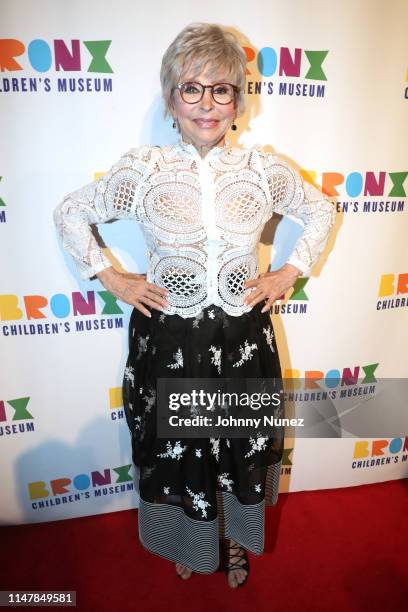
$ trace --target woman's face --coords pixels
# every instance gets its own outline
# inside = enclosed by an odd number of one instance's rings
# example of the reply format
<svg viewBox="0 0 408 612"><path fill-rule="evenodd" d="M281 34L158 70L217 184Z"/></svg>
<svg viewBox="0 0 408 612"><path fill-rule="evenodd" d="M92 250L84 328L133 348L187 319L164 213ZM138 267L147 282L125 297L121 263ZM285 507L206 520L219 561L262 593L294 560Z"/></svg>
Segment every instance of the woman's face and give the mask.
<svg viewBox="0 0 408 612"><path fill-rule="evenodd" d="M203 97L199 102L192 104L184 102L177 88L173 92L173 115L178 121L183 140L191 143L198 148L206 148L224 144L226 132L230 127L236 115L235 103L234 99L229 104L217 104L212 97L210 89L205 89ZM225 72L220 70L215 76L210 77L209 70L205 70L197 76L185 71L179 82L193 81L208 85L225 82L235 85L230 79Z"/></svg>

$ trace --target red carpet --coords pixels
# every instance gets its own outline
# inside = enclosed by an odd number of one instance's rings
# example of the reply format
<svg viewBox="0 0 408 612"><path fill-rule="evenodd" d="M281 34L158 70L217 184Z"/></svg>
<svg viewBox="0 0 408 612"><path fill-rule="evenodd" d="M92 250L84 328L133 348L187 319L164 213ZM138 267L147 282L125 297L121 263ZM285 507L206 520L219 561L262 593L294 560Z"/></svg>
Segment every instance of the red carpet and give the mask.
<svg viewBox="0 0 408 612"><path fill-rule="evenodd" d="M187 582L178 578L172 563L148 552L139 544L137 536L137 510L32 525L1 528L1 589L77 590L77 609L89 611L152 611L167 610L174 612L184 610L214 612L221 610L247 611L304 610L388 611L406 609L408 598L408 573L405 553L408 541L407 512L407 479L379 484L330 490L281 494L276 508L267 507L266 552L260 557L250 554L251 572L245 588L229 589L224 574L200 575L194 574Z"/></svg>

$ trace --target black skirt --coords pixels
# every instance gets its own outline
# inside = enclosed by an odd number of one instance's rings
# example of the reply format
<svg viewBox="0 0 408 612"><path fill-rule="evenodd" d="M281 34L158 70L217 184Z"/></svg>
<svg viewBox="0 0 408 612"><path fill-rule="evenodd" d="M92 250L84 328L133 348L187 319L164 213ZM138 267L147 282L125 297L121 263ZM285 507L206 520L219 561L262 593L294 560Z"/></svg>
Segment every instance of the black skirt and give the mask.
<svg viewBox="0 0 408 612"><path fill-rule="evenodd" d="M216 572L219 562L219 537L231 538L255 554L262 554L264 547L264 511L266 502L273 505L277 502L284 442L283 429L274 437L216 438L158 438L156 434L156 382L158 378L184 377L193 378L281 378L281 368L270 313L261 313L263 303L258 303L251 310L237 317L227 314L220 306L210 305L195 317L185 319L177 315L168 315L151 308L151 319L134 307L129 324L129 353L123 377L123 399L126 418L131 435L132 459L139 472L139 504L138 519L139 539L146 549L167 559L184 564L195 572L208 573ZM284 402L279 407L279 417L284 417Z"/></svg>

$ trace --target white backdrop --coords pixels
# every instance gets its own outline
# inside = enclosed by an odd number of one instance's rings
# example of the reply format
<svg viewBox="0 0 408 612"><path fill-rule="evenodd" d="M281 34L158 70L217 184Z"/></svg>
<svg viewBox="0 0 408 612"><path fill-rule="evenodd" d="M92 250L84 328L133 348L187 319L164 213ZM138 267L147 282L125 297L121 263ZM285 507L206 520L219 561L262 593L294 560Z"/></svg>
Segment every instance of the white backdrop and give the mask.
<svg viewBox="0 0 408 612"><path fill-rule="evenodd" d="M337 203L337 222L328 245L299 296L287 294L285 313L279 300L273 317L284 374L305 377L309 371L338 372L377 363L376 377L408 377L405 349L408 339L406 290L408 269L406 196L408 75L407 2L399 0L387 5L379 0L344 1L339 3L302 0L289 3L261 0L233 5L227 0L206 0L205 9L182 2L137 3L130 0L80 2L3 0L1 7L0 34L1 92L0 251L2 266L0 297L1 376L0 433L2 486L0 520L5 524L47 521L137 507L137 479L131 461L130 439L121 402L121 382L127 355L127 328L132 307L119 301L115 312L103 298L104 287L97 280L81 281L70 257L61 250L51 213L64 196L106 171L132 146L173 142L176 137L169 121L164 123L159 83L160 60L167 46L184 26L193 21L217 22L233 30L248 50L248 112L228 138L244 146L261 145L284 155L299 169L316 173L317 181ZM343 439L287 439L281 492L340 487L407 477L408 451L402 437L379 440ZM127 220L99 226L99 233L109 248L105 251L119 269L146 271L144 244L137 224ZM281 219L274 238L274 267L279 267L289 255L296 229L289 219ZM301 62L293 75L281 74L279 59L286 51ZM79 49L81 63L59 64L64 43L70 52ZM266 270L270 246L260 245L260 262ZM364 189L372 178L383 184L374 195ZM83 301L95 301L95 309L83 310ZM386 291L381 290L383 276L392 281ZM255 93L255 82L262 83L261 93Z"/></svg>

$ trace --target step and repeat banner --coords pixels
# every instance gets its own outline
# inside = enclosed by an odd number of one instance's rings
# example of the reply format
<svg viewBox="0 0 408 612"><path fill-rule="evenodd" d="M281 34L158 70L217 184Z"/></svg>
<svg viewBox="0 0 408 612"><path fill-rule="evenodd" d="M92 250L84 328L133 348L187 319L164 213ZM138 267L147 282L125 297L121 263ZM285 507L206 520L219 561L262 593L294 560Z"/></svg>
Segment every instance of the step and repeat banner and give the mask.
<svg viewBox="0 0 408 612"><path fill-rule="evenodd" d="M406 379L408 263L407 247L407 205L408 4L403 0L386 5L376 0L333 2L300 0L290 3L260 0L232 6L228 0L208 0L203 8L177 0L151 4L127 0L82 2L2 0L0 11L0 100L1 104L0 227L1 284L0 291L1 384L0 409L1 492L0 521L4 524L35 523L138 507L137 471L132 465L130 439L122 404L121 385L127 354L127 330L132 307L109 294L98 280L81 280L70 256L63 251L53 222L53 211L66 195L104 174L129 148L143 144L169 144L178 139L169 119L164 121L159 76L162 54L181 29L191 22L202 21L220 24L236 33L247 55L247 111L227 137L231 144L261 147L280 154L298 170L314 179L337 208L337 219L324 252L308 278L300 278L291 292L276 301L272 315L284 376L299 379L304 398L327 382L333 408L345 387L352 392L360 380L365 388L355 394L355 404L368 406L380 379ZM344 487L404 478L408 475L407 429L370 437L363 428L359 436L343 427L336 437L286 438L280 492ZM119 220L94 227L106 254L118 270L146 272L146 246L137 222ZM274 270L286 261L302 229L292 218L273 218L265 229L259 251L261 271L266 270L272 254Z"/></svg>

